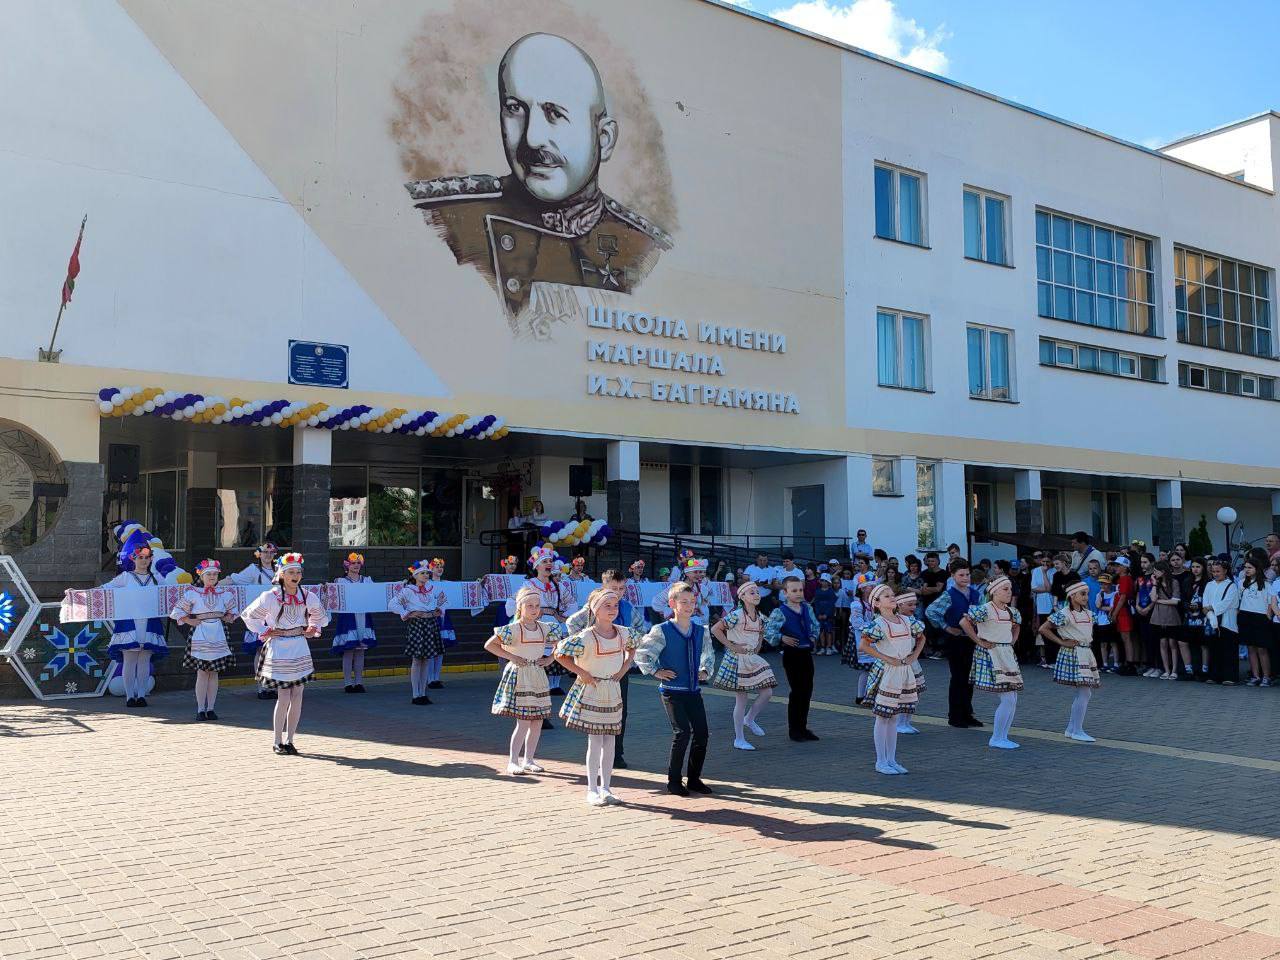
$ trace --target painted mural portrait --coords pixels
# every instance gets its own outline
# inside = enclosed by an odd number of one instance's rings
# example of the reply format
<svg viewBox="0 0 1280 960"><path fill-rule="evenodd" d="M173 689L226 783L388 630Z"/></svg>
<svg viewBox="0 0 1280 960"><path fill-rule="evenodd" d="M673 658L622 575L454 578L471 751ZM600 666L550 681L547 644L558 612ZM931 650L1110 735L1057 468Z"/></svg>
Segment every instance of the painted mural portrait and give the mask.
<svg viewBox="0 0 1280 960"><path fill-rule="evenodd" d="M497 62L487 122L501 145L507 173L454 172L412 179L404 185L413 204L448 246L459 264L479 270L492 284L515 334L552 337L558 325L575 320L581 304L599 302L598 294L629 294L642 282L674 240L656 215L636 208L605 191L600 182L618 159L626 121L612 111L607 86L595 61L582 46L555 32L530 32L510 42ZM666 167L660 136L631 155L650 153L648 166ZM406 169L413 169L431 144L428 138L406 154ZM670 207L669 193L660 207ZM647 126L657 129L650 113Z"/></svg>

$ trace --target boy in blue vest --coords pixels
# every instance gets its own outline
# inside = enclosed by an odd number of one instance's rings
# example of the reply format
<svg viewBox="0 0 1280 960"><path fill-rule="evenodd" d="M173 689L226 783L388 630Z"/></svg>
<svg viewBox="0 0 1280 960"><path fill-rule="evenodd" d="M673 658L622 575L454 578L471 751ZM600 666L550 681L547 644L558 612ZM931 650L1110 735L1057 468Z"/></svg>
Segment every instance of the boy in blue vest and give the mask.
<svg viewBox="0 0 1280 960"><path fill-rule="evenodd" d="M785 579L782 587L783 601L770 615L764 630L765 644L782 645L782 661L789 685L788 702L788 716L789 738L797 742L818 741L819 737L808 729L807 722L812 697L814 674L813 648L820 633L820 626L811 606L803 598L803 582L798 576Z"/></svg>
<svg viewBox="0 0 1280 960"><path fill-rule="evenodd" d="M652 628L636 649L635 663L642 673L658 678L661 699L673 731L668 773L668 792L680 796L688 796L691 792L709 795L713 791L700 779L707 749L709 733L700 687L709 678L716 664L709 631L692 620L697 601L693 586L681 580L668 589L667 601L672 611L672 617ZM681 782L687 749L688 753L687 779Z"/></svg>
<svg viewBox="0 0 1280 960"><path fill-rule="evenodd" d="M949 725L956 727L981 727L982 723L974 716L972 703L973 687L969 680L975 646L965 635L959 624L971 606L981 602L980 593L970 582L970 565L965 559L956 559L948 566L952 583L926 610L927 620L945 633L946 651L950 669L949 700Z"/></svg>

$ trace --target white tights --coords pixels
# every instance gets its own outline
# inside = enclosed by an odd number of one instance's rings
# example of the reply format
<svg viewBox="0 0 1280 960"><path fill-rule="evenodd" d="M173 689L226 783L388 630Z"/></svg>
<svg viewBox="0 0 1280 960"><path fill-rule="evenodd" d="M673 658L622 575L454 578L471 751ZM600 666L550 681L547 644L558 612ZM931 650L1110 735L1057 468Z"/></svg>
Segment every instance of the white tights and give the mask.
<svg viewBox="0 0 1280 960"><path fill-rule="evenodd" d="M1008 741L1009 737L1009 732L1013 723L1017 701L1017 693L1011 691L999 693L999 703L995 711L991 741L993 743Z"/></svg>
<svg viewBox="0 0 1280 960"><path fill-rule="evenodd" d="M759 693L749 709L747 705L749 693L741 690L735 694L735 704L733 712L733 720L735 739L740 740L745 740L744 723L749 722L754 723L762 710L772 696L772 688L766 688Z"/></svg>
<svg viewBox="0 0 1280 960"><path fill-rule="evenodd" d="M144 649L123 650L122 674L126 699L144 698L147 690L147 683L150 676L150 663L152 651Z"/></svg>
<svg viewBox="0 0 1280 960"><path fill-rule="evenodd" d="M587 793L608 794L613 770L615 735L589 734L587 738L586 764L587 772Z"/></svg>
<svg viewBox="0 0 1280 960"><path fill-rule="evenodd" d="M412 658L409 675L410 676L412 696L418 698L426 695L426 686L428 682L428 667L429 661L425 658Z"/></svg>
<svg viewBox="0 0 1280 960"><path fill-rule="evenodd" d="M219 682L219 675L217 671L207 670L198 670L196 674L195 689L195 694L198 712L205 712L214 708L218 692Z"/></svg>
<svg viewBox="0 0 1280 960"><path fill-rule="evenodd" d="M896 762L896 750L898 734L897 718L875 715L873 737L876 753L876 759L877 767L885 765L893 766Z"/></svg>
<svg viewBox="0 0 1280 960"><path fill-rule="evenodd" d="M344 686L361 685L363 680L365 649L349 649L343 652L343 668Z"/></svg>
<svg viewBox="0 0 1280 960"><path fill-rule="evenodd" d="M275 744L292 743L299 724L305 685L300 684L289 687L278 688L278 697L273 714Z"/></svg>
<svg viewBox="0 0 1280 960"><path fill-rule="evenodd" d="M1066 733L1084 734L1083 723L1091 697L1093 692L1091 688L1081 687L1077 690L1071 706L1069 720Z"/></svg>
<svg viewBox="0 0 1280 960"><path fill-rule="evenodd" d="M509 747L509 763L518 766L521 762L521 753L523 753L524 763L535 763L535 755L542 728L542 718L526 720L520 719L516 721Z"/></svg>
<svg viewBox="0 0 1280 960"><path fill-rule="evenodd" d="M442 654L427 660L427 682L436 682L440 681L444 658Z"/></svg>

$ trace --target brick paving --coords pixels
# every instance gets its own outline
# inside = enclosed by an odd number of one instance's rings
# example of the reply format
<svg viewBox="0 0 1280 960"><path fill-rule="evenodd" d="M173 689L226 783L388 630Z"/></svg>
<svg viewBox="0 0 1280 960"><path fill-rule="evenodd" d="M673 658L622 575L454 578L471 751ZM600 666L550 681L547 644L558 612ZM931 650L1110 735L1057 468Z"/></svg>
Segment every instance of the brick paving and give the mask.
<svg viewBox="0 0 1280 960"><path fill-rule="evenodd" d="M633 683L626 770L613 781L626 807L590 808L582 801L582 736L560 729L545 734L539 753L549 772L525 779L502 776L509 723L486 715L496 673L449 674L432 707L412 707L404 678L374 678L364 696L347 695L332 681L309 688L296 759L270 753L269 708L244 687L223 689L217 724L195 724L190 692L158 693L146 711L125 711L117 698L46 705L0 700L0 850L0 956L7 960L67 958L524 958L987 958L1164 958L1243 960L1280 956L1277 867L1280 690L1220 689L1131 678L1106 678L1086 725L1101 742L1082 746L1059 737L1070 695L1031 669L1014 730L1021 751L988 751L985 732L954 730L941 722L946 665L930 661L919 736L900 738L899 757L912 774L889 779L872 771L869 714L849 706L853 672L820 659L813 725L821 743L788 742L782 703L769 705L754 754L730 749L729 698L710 694L712 798L678 799L661 792L669 733L651 685ZM994 702L979 695L979 715L989 719Z"/></svg>

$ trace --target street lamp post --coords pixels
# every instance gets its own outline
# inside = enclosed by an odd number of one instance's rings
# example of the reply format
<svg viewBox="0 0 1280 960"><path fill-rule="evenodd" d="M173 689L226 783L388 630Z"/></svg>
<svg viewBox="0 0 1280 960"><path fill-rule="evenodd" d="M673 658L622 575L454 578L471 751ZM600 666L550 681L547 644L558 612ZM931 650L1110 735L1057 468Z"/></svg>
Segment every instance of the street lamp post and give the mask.
<svg viewBox="0 0 1280 960"><path fill-rule="evenodd" d="M1224 525L1225 535L1225 551L1230 562L1231 559L1231 527L1237 520L1238 515L1234 508L1227 506L1223 506L1217 511L1216 518Z"/></svg>

